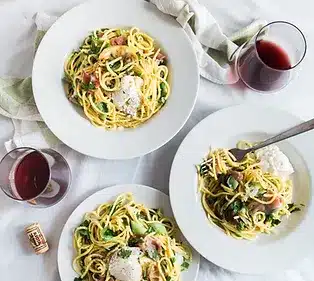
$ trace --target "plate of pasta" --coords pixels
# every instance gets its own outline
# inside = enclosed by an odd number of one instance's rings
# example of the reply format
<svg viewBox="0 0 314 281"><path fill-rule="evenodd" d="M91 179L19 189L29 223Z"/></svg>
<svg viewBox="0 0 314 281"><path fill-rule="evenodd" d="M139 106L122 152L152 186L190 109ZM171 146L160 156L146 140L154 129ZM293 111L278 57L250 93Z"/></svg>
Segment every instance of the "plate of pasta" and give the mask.
<svg viewBox="0 0 314 281"><path fill-rule="evenodd" d="M136 128L151 118L165 105L170 94L169 73L166 55L162 53L155 40L137 27L129 28L102 28L95 30L84 39L81 46L70 54L64 65L64 84L67 97L72 102L82 108L85 115L94 126L107 130L121 130L129 128Z"/></svg>
<svg viewBox="0 0 314 281"><path fill-rule="evenodd" d="M184 239L172 217L172 213L168 196L159 191L146 186L132 184L109 187L95 193L80 204L71 215L65 225L60 238L58 250L58 266L61 280L90 281L153 281L160 280L187 281L196 280L199 266L199 256Z"/></svg>
<svg viewBox="0 0 314 281"><path fill-rule="evenodd" d="M287 268L306 255L310 253L308 248L313 230L311 219L314 213L311 201L314 153L309 150L314 136L311 132L259 150L249 154L239 163L229 151L233 147L247 148L301 122L300 119L286 112L271 108L255 106L240 105L221 110L209 116L202 121L189 133L180 146L174 159L170 176L170 196L172 208L179 226L186 238L199 253L209 260L220 266L233 271L250 274L262 274ZM192 215L195 228L199 229L197 237L184 217ZM184 205L179 201L185 201Z"/></svg>
<svg viewBox="0 0 314 281"><path fill-rule="evenodd" d="M195 54L192 46L182 27L171 17L160 13L155 6L144 1L139 3L135 0L125 1L109 1L93 0L78 6L61 16L48 31L41 42L35 57L32 78L33 91L37 107L46 124L59 139L72 148L87 155L107 159L125 159L137 157L148 153L158 148L167 142L182 128L194 107L199 83L199 73ZM113 13L103 14L105 10L119 10L119 18Z"/></svg>

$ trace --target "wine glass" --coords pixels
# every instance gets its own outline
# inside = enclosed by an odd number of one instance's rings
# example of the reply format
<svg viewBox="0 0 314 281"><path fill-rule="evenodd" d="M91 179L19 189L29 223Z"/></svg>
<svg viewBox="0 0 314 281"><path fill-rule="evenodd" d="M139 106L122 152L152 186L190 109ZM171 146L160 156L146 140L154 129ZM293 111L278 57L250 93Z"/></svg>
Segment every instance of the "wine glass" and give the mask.
<svg viewBox="0 0 314 281"><path fill-rule="evenodd" d="M0 186L2 190L7 196L16 201L25 203L34 207L49 207L59 202L66 195L71 183L71 171L69 166L63 156L57 152L51 149L36 149L28 147L20 147L11 151L4 156L0 162Z"/></svg>
<svg viewBox="0 0 314 281"><path fill-rule="evenodd" d="M292 78L294 72L304 58L306 53L307 46L305 37L299 28L291 23L283 21L274 21L265 26L250 40L243 45L237 54L236 63L237 73L246 86L256 91L263 92L272 92L280 90L287 85Z"/></svg>

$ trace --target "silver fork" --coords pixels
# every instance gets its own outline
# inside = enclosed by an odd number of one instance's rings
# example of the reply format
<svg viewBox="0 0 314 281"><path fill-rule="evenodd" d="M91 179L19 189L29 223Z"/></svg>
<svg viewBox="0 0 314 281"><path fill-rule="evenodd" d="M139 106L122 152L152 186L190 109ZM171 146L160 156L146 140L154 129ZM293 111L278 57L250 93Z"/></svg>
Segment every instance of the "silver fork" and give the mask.
<svg viewBox="0 0 314 281"><path fill-rule="evenodd" d="M228 151L233 154L237 161L239 161L243 160L243 159L247 153L254 152L254 151L259 149L281 141L289 138L303 133L313 129L314 127L314 119L311 119L311 120L304 122L285 131L260 143L252 147L253 148L243 149L233 148Z"/></svg>

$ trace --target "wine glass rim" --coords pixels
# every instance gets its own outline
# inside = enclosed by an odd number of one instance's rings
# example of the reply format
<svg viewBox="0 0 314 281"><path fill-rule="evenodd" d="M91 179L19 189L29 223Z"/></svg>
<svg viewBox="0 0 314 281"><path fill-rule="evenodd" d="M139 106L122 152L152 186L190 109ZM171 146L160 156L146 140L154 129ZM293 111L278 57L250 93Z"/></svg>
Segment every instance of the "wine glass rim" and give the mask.
<svg viewBox="0 0 314 281"><path fill-rule="evenodd" d="M16 201L23 202L27 202L35 199L41 195L45 192L50 182L51 178L51 170L48 161L42 152L38 149L30 147L19 147L15 148L5 154L0 161L0 166L4 160L8 155L17 150L23 150L21 149L30 150L33 152L38 152L43 158L48 166L49 172L49 177L46 185L44 189L39 194L32 198L26 199L22 199L16 198L11 195L7 192L6 192L2 186L2 184L0 187L1 189L7 196Z"/></svg>
<svg viewBox="0 0 314 281"><path fill-rule="evenodd" d="M303 60L306 54L307 50L307 42L305 37L302 31L294 24L287 21L280 20L278 21L273 21L263 26L258 32L255 37L254 42L254 47L257 54L257 56L259 59L266 67L276 71L281 72L289 71L297 67ZM285 24L289 25L297 30L300 34L303 40L304 44L304 50L303 54L300 58L299 61L288 69L278 69L271 67L264 63L264 62L260 57L256 46L258 41L257 40L259 36L263 31L263 30L267 28L271 25L275 25L273 24Z"/></svg>

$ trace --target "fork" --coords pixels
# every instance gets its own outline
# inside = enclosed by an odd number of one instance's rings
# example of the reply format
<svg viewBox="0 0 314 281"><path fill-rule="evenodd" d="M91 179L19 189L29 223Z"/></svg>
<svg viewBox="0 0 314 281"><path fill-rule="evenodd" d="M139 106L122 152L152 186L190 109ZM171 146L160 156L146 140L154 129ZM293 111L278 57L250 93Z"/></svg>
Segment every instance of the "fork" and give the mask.
<svg viewBox="0 0 314 281"><path fill-rule="evenodd" d="M246 154L247 154L270 145L281 141L289 138L303 133L313 129L314 127L314 119L310 120L302 123L272 137L252 147L247 149L243 149L233 148L228 151L235 157L237 161L242 161Z"/></svg>

